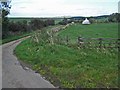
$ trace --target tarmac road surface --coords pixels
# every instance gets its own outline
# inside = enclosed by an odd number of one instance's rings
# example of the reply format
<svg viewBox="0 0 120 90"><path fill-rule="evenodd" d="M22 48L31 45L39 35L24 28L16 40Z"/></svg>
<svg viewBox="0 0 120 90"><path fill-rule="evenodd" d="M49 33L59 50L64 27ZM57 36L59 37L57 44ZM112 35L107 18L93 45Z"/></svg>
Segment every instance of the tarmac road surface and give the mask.
<svg viewBox="0 0 120 90"><path fill-rule="evenodd" d="M32 69L27 68L26 70L24 69L23 68L20 64L16 57L13 54L13 52L15 48L23 39L18 40L14 41L13 41L9 43L2 45L2 88L55 88L51 83L46 80L42 78L40 74L35 73L35 71L30 70Z"/></svg>

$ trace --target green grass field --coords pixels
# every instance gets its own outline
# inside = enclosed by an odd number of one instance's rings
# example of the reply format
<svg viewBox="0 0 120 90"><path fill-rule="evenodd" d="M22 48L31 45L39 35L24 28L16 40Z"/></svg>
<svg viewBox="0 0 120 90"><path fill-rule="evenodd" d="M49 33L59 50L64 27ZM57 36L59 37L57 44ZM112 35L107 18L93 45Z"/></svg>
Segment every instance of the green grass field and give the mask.
<svg viewBox="0 0 120 90"><path fill-rule="evenodd" d="M71 26L60 32L59 33L60 36L63 37L68 36L70 39L75 40L76 40L78 36L81 36L85 38L118 38L118 24L116 23L100 23L98 24L84 25L80 24L76 24Z"/></svg>
<svg viewBox="0 0 120 90"><path fill-rule="evenodd" d="M15 53L18 58L24 62L29 64L32 65L32 69L33 69L39 73L47 78L53 85L68 88L77 88L75 87L82 88L96 88L94 87L100 88L104 87L108 88L113 87L117 87L118 85L118 53L116 49L92 49L88 48L80 49L76 49L68 47L64 45L60 45L56 44L52 45L48 43L42 44L37 44L33 42L31 38L24 41L19 45L15 48ZM109 23L111 24L96 24L85 26L87 25L81 25L79 24L68 27L67 29L58 33L62 37L68 35L72 38L71 39L75 40L77 36L82 35L83 37L98 38L96 37L111 38L117 38L117 24L113 23Z"/></svg>

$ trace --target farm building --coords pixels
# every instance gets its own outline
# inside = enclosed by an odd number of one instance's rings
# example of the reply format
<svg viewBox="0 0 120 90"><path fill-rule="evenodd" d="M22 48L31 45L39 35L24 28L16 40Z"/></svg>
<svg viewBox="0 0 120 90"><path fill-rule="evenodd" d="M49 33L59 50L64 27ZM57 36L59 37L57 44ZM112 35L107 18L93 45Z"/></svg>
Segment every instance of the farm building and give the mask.
<svg viewBox="0 0 120 90"><path fill-rule="evenodd" d="M86 25L90 24L90 22L87 18L81 23L84 24L88 24Z"/></svg>

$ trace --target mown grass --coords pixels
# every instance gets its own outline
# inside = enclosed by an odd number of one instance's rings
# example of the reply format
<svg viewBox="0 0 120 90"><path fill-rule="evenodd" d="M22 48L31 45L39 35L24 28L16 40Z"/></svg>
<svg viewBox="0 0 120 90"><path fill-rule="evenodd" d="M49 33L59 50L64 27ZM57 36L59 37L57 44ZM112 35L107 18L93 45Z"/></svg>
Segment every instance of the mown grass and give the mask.
<svg viewBox="0 0 120 90"><path fill-rule="evenodd" d="M99 23L97 24L85 25L79 24L75 24L71 26L60 32L59 33L60 36L62 37L66 37L67 36L74 41L76 41L78 36L80 36L86 38L118 38L118 24L116 23Z"/></svg>
<svg viewBox="0 0 120 90"><path fill-rule="evenodd" d="M27 63L31 64L33 69L44 76L49 80L56 86L71 88L77 88L75 87L81 88L88 87L86 88L105 87L109 88L112 87L117 87L118 85L118 53L117 49L107 49L101 48L103 49L93 48L85 48L77 49L69 47L65 45L61 45L57 44L51 45L52 44L45 42L47 43L42 44L40 43L38 44L32 41L32 38L28 38L30 39L23 41L20 45L16 47L15 52L15 53L19 59ZM114 28L118 28L116 24L112 24L113 26L106 24L105 25L101 24L97 27L95 24L93 25L86 26L86 29L85 28L85 26L79 25L77 23L76 28L74 25L69 27L65 30L64 31L60 31L60 35L64 37L64 35L69 34L74 41L77 35L79 35L79 31L77 31L77 28L83 28L86 30L88 29L92 32L87 33L87 32L81 30L80 33L81 34L85 37L104 37L104 38L108 37L115 38L117 30ZM99 30L97 29L102 27L100 26L104 26L104 30L100 29L103 31L96 31L94 30ZM95 36L97 32L99 36ZM109 31L112 30L115 30L113 31ZM110 27L113 28L111 29L110 28ZM76 32L74 31L75 29L76 31ZM47 30L49 29L48 27ZM106 35L101 35L104 34Z"/></svg>

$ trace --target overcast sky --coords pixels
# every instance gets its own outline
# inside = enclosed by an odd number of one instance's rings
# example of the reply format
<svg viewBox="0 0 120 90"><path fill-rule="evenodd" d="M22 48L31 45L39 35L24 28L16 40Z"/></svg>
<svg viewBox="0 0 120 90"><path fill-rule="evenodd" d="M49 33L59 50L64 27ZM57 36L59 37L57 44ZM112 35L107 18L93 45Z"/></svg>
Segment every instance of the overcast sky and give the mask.
<svg viewBox="0 0 120 90"><path fill-rule="evenodd" d="M10 11L10 15L8 16L17 17L48 17L65 16L94 16L110 14L117 12L118 12L118 3L120 0L12 0L11 4L12 6L11 10Z"/></svg>

